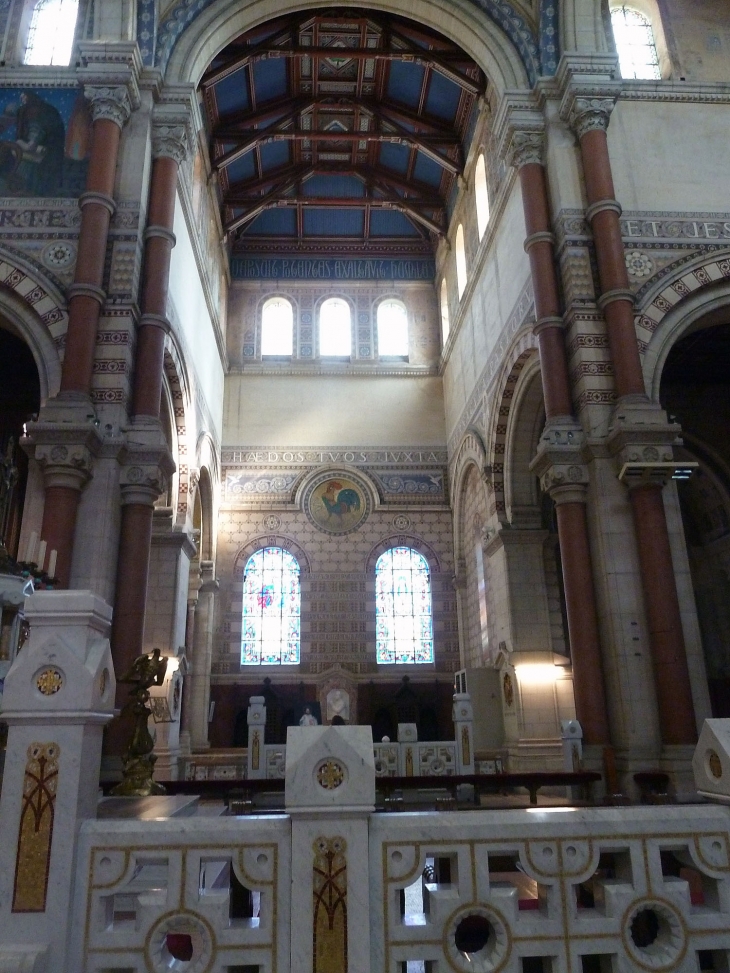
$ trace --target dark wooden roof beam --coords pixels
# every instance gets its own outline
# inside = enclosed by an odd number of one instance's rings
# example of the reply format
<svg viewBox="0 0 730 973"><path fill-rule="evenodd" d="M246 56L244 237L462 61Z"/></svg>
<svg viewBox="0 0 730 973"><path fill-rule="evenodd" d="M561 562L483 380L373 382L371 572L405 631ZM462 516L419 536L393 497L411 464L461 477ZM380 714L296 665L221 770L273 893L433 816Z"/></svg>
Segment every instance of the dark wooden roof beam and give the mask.
<svg viewBox="0 0 730 973"><path fill-rule="evenodd" d="M302 174L298 173L274 186L268 193L261 197L260 201L249 209L235 217L224 226L224 230L227 235L253 219L266 209L273 205L286 193L299 184Z"/></svg>

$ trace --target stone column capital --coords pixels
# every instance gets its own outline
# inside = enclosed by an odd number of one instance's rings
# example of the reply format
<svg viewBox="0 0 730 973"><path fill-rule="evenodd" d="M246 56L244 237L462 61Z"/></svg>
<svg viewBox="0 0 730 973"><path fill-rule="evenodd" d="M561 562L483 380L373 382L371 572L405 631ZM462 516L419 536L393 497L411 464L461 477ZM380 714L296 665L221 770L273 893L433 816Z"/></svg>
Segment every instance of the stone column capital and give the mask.
<svg viewBox="0 0 730 973"><path fill-rule="evenodd" d="M152 129L152 153L153 159L164 158L171 158L180 166L190 152L190 140L187 128L184 124L174 125L155 123Z"/></svg>
<svg viewBox="0 0 730 973"><path fill-rule="evenodd" d="M529 163L545 164L545 120L531 93L519 93L507 92L503 98L496 113L494 129L499 155L509 165L518 169Z"/></svg>
<svg viewBox="0 0 730 973"><path fill-rule="evenodd" d="M158 103L153 110L152 129L152 153L153 159L164 157L171 158L179 165L192 153L194 142L193 134L195 129L195 107L189 86L176 86L163 89Z"/></svg>
<svg viewBox="0 0 730 973"><path fill-rule="evenodd" d="M137 43L122 42L116 43L102 43L91 41L82 41L78 44L81 63L79 74L84 86L84 94L91 103L93 120L109 119L122 128L134 110L140 106L140 98L138 81L142 66Z"/></svg>
<svg viewBox="0 0 730 973"><path fill-rule="evenodd" d="M126 430L130 439L120 455L121 468L120 473L121 504L140 504L152 506L167 488L170 478L175 470L175 464L158 425L153 423L148 427L140 425L133 426Z"/></svg>
<svg viewBox="0 0 730 973"><path fill-rule="evenodd" d="M530 469L539 479L542 490L550 495L556 503L575 502L586 502L586 495L589 478L588 468L583 458L585 436L581 427L575 420L569 420L548 422L540 439L535 457L530 464Z"/></svg>
<svg viewBox="0 0 730 973"><path fill-rule="evenodd" d="M95 426L71 424L66 428L51 422L37 422L30 425L29 434L22 442L23 447L27 453L35 458L43 473L45 488L56 487L63 487L81 491L92 476L94 458L99 453L102 443Z"/></svg>
<svg viewBox="0 0 730 973"><path fill-rule="evenodd" d="M618 89L611 84L610 86L569 87L564 96L560 111L561 116L580 139L590 131L600 130L605 132L608 127L611 115L618 99Z"/></svg>
<svg viewBox="0 0 730 973"><path fill-rule="evenodd" d="M88 84L84 86L84 95L91 105L92 118L94 122L103 119L113 121L121 130L131 115L134 106L131 98L129 89L127 85L101 86Z"/></svg>
<svg viewBox="0 0 730 973"><path fill-rule="evenodd" d="M674 454L674 446L681 446L681 426L668 420L665 412L658 405L648 402L619 403L605 444L613 457L618 478L630 489L653 485L662 487L673 477L684 471L687 478L698 465L696 462L677 459Z"/></svg>

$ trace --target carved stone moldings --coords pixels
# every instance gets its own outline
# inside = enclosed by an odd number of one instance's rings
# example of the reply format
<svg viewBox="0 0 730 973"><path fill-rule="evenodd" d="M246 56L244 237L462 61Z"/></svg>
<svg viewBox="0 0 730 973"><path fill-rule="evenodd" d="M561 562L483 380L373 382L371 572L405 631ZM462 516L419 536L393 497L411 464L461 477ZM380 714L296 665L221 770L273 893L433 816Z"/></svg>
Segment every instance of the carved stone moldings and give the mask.
<svg viewBox="0 0 730 973"><path fill-rule="evenodd" d="M572 97L561 109L561 115L575 132L579 139L589 132L595 130L606 131L617 99L617 95L598 97Z"/></svg>
<svg viewBox="0 0 730 973"><path fill-rule="evenodd" d="M585 502L589 476L587 467L583 460L582 453L585 441L583 430L577 422L573 421L548 422L539 442L536 455L530 466L530 470L539 478L542 490L551 496L557 504L568 502Z"/></svg>
<svg viewBox="0 0 730 973"><path fill-rule="evenodd" d="M185 159L190 149L190 141L187 126L183 124L177 125L170 125L161 124L153 126L152 145L152 152L153 158L167 157L173 159L179 166Z"/></svg>
<svg viewBox="0 0 730 973"><path fill-rule="evenodd" d="M92 117L94 121L102 119L111 120L121 129L130 117L133 107L127 85L105 86L85 85L84 93L91 106Z"/></svg>
<svg viewBox="0 0 730 973"><path fill-rule="evenodd" d="M545 135L541 132L533 132L517 131L513 135L506 152L505 159L508 165L513 166L519 169L528 164L534 164L545 165Z"/></svg>
<svg viewBox="0 0 730 973"><path fill-rule="evenodd" d="M92 476L94 458L101 448L101 440L95 426L70 424L65 428L59 424L48 422L37 422L30 425L29 436L23 441L23 446L29 454L34 456L43 473L45 487L65 487L80 491Z"/></svg>

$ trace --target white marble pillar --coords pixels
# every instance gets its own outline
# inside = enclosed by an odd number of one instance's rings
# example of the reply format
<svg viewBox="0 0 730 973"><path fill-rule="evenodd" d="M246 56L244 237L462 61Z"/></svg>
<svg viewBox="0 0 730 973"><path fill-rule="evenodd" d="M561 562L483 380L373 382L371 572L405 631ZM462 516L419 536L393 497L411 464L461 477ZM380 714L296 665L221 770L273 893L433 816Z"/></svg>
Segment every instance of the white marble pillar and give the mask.
<svg viewBox="0 0 730 973"><path fill-rule="evenodd" d="M473 723L473 710L470 693L455 693L453 696L452 715L454 726L457 758L458 775L475 774Z"/></svg>
<svg viewBox="0 0 730 973"><path fill-rule="evenodd" d="M369 884L365 879L368 867L368 825L375 801L375 772L371 728L362 726L289 727L287 738L285 799L286 809L292 820L292 901L297 903L291 915L291 973L313 973L315 950L319 956L318 969L336 969L341 973L362 973L371 969L370 957Z"/></svg>
<svg viewBox="0 0 730 973"><path fill-rule="evenodd" d="M193 643L194 644L189 677L191 681L191 722L190 729L192 750L203 750L209 748L208 731L208 714L210 698L210 678L214 620L215 622L214 602L219 583L214 576L214 561L200 561L201 585L198 592L198 600L196 608Z"/></svg>
<svg viewBox="0 0 730 973"><path fill-rule="evenodd" d="M45 951L45 973L68 973L67 940L79 822L96 816L103 726L112 718L116 685L108 638L112 609L90 591L42 591L26 599L25 614L30 623L30 636L4 680L3 719L10 725L0 810L0 969L34 969ZM8 966L18 954L27 965Z"/></svg>
<svg viewBox="0 0 730 973"><path fill-rule="evenodd" d="M252 779L266 778L266 765L264 749L266 716L265 697L261 696L251 696L249 700L249 704L247 712L248 737L247 760L247 778Z"/></svg>

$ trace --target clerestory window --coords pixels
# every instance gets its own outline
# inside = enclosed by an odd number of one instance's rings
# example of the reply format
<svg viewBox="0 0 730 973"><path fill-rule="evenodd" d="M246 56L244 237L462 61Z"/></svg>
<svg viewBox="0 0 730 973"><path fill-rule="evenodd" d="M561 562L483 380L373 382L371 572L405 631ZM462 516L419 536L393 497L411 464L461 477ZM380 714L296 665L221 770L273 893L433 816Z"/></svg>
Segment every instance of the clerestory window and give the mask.
<svg viewBox="0 0 730 973"><path fill-rule="evenodd" d="M383 301L379 304L377 314L378 340L378 349L380 357L407 357L409 352L408 329L408 322L406 309L402 302L393 299Z"/></svg>
<svg viewBox="0 0 730 973"><path fill-rule="evenodd" d="M489 201L484 154L480 154L475 167L474 185L475 201L479 239L481 240L487 227L489 220Z"/></svg>
<svg viewBox="0 0 730 973"><path fill-rule="evenodd" d="M446 279L444 277L441 284L440 299L441 322L442 332L442 344L446 346L450 331L450 322L448 300L448 292Z"/></svg>
<svg viewBox="0 0 730 973"><path fill-rule="evenodd" d="M410 547L394 547L384 552L377 560L375 571L376 597L376 656L378 664L411 664L432 663L434 659L431 583L428 563L423 555Z"/></svg>
<svg viewBox="0 0 730 973"><path fill-rule="evenodd" d="M78 13L78 0L38 0L32 12L24 58L24 63L30 65L45 65L68 66L70 62Z"/></svg>
<svg viewBox="0 0 730 973"><path fill-rule="evenodd" d="M300 635L301 593L299 564L292 554L280 547L267 547L254 552L245 564L243 587L241 664L245 666L256 665L297 665L300 660Z"/></svg>
<svg viewBox="0 0 730 973"><path fill-rule="evenodd" d="M457 284L459 299L462 297L467 284L467 269L463 226L460 224L457 229L455 244L456 272L457 276Z"/></svg>
<svg viewBox="0 0 730 973"><path fill-rule="evenodd" d="M276 297L268 300L264 305L262 312L261 350L262 356L291 356L293 352L293 312L291 303L284 298Z"/></svg>
<svg viewBox="0 0 730 973"><path fill-rule="evenodd" d="M349 303L340 298L330 298L321 305L320 312L319 332L320 356L331 357L346 357L351 355L351 316Z"/></svg>
<svg viewBox="0 0 730 973"><path fill-rule="evenodd" d="M611 7L611 21L622 77L628 79L662 79L657 48L651 21L635 8L621 4Z"/></svg>

